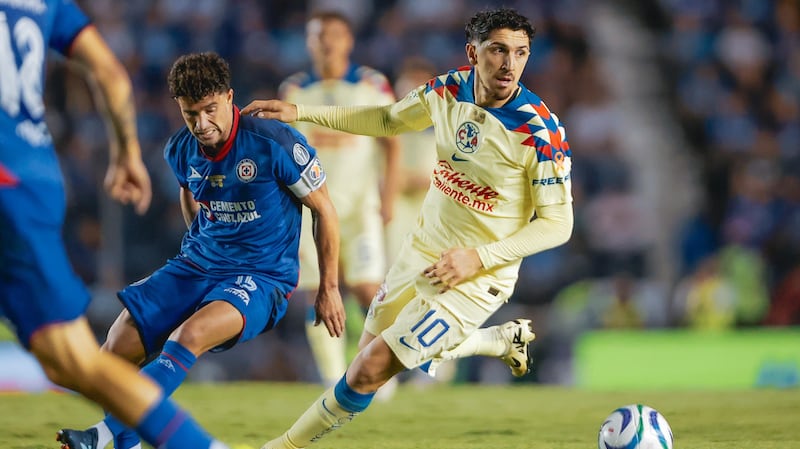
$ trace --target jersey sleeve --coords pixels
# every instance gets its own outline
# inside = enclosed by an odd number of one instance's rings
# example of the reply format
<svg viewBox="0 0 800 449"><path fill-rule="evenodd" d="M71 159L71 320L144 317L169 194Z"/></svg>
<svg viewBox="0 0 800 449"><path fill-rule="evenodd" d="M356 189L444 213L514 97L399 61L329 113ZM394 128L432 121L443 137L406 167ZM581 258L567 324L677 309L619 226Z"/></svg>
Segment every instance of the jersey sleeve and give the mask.
<svg viewBox="0 0 800 449"><path fill-rule="evenodd" d="M52 31L50 36L49 47L57 51L63 55L67 55L68 51L77 35L86 27L90 25L89 19L72 0L59 0L56 5L57 10L54 15L54 19Z"/></svg>
<svg viewBox="0 0 800 449"><path fill-rule="evenodd" d="M547 112L547 116L539 116L542 123L541 129L534 134L535 150L535 156L529 166L529 175L531 179L531 190L535 205L540 206L572 202L571 185L571 153L564 126L559 122L557 115Z"/></svg>
<svg viewBox="0 0 800 449"><path fill-rule="evenodd" d="M188 185L186 170L182 167L183 163L183 160L177 156L179 152L177 150L175 141L177 137L172 136L165 145L164 150L164 158L170 168L173 172L180 186L185 187Z"/></svg>
<svg viewBox="0 0 800 449"><path fill-rule="evenodd" d="M296 197L302 198L321 187L326 179L326 174L314 148L310 146L302 135L287 125L282 125L283 131L278 134L273 141L279 147L273 159L273 171L277 179L284 183Z"/></svg>

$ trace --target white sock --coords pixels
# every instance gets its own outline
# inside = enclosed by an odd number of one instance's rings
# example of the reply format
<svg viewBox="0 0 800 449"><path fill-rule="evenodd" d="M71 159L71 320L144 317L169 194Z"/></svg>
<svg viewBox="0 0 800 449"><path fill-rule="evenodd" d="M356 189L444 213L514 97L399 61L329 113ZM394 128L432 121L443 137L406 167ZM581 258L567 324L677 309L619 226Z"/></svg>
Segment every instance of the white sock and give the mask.
<svg viewBox="0 0 800 449"><path fill-rule="evenodd" d="M346 340L344 336L338 338L330 336L326 327L322 324L314 327L313 322L306 322L306 334L322 383L327 387L335 385L339 380L347 369L346 362Z"/></svg>
<svg viewBox="0 0 800 449"><path fill-rule="evenodd" d="M109 443L113 441L114 436L104 421L100 421L100 422L90 427L96 429L98 434L98 444L97 448L100 449L105 448Z"/></svg>
<svg viewBox="0 0 800 449"><path fill-rule="evenodd" d="M508 350L508 344L500 333L498 326L492 326L487 328L479 328L468 337L460 344L453 349L443 352L442 357L446 360L467 357L475 355L490 356L498 357L504 355Z"/></svg>

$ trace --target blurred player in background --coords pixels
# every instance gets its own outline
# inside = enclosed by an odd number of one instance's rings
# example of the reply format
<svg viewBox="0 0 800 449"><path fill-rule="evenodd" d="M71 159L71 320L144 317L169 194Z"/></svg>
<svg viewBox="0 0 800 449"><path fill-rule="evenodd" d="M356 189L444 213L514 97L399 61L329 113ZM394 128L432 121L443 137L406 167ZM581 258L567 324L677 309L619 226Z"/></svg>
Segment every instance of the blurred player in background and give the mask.
<svg viewBox="0 0 800 449"><path fill-rule="evenodd" d="M397 183L397 167L400 155L397 138L376 138L350 134L307 123L295 123L296 127L318 151L318 155L328 174L328 188L340 221L341 245L340 262L346 290L354 296L365 312L386 273L384 224L391 220ZM295 74L286 79L279 88L279 96L288 102L334 105L338 106L363 104L382 105L394 102L391 86L385 76L373 69L355 64L350 59L354 44L354 34L351 24L345 16L336 12L320 12L310 16L306 25L306 42L312 65L311 70ZM306 334L322 381L327 387L333 385L346 370L346 343L344 339L331 337L327 330L314 325L313 299L321 285L309 220L304 220L300 248L301 278L296 296L307 302ZM383 176L379 175L380 155L385 157Z"/></svg>
<svg viewBox="0 0 800 449"><path fill-rule="evenodd" d="M528 344L534 337L529 320L517 320L486 328L479 328L512 294L523 257L566 243L572 233L571 153L562 124L537 96L519 82L528 60L534 29L527 18L505 8L477 13L466 24L466 52L470 66L450 71L415 89L399 102L386 106L329 107L297 105L276 100L256 101L244 108L241 113L290 122L297 120L309 121L349 132L370 135L390 135L435 127L437 163L420 215L419 226L405 243L386 277L385 285L372 301L360 344L362 348L338 383L324 393L283 435L265 444L264 449L306 447L351 420L369 405L379 387L402 370L419 367L431 373L438 361L478 354L501 358L517 377L529 371Z"/></svg>
<svg viewBox="0 0 800 449"><path fill-rule="evenodd" d="M169 88L187 125L174 134L166 144L164 154L179 183L182 212L188 228L178 255L148 277L125 288L118 295L125 307L111 328L103 348L138 364L151 359L141 370L170 394L178 388L199 356L208 351L223 351L273 328L286 312L287 302L298 281L298 252L303 204L310 209L324 287L318 290L315 304L316 316L328 333L338 337L343 333L345 316L338 287L338 220L325 186L325 174L314 150L296 130L278 121L264 121L240 114L234 103L228 63L214 52L184 55L175 62L168 76ZM71 449L103 449L113 438L117 449L139 447L138 437L115 419L108 417L86 431L62 429L77 440L91 442Z"/></svg>
<svg viewBox="0 0 800 449"><path fill-rule="evenodd" d="M402 151L398 171L398 195L395 201L395 210L394 219L387 224L386 235L389 261L394 261L406 236L418 226L418 216L424 199L430 185L431 175L436 163L436 153L431 149L435 147L435 134L432 127L421 131L405 133L399 136ZM426 83L437 74L435 66L428 60L418 57L413 57L403 61L393 87L398 99L403 97L417 87Z"/></svg>
<svg viewBox="0 0 800 449"><path fill-rule="evenodd" d="M112 198L133 206L140 215L148 209L151 198L150 178L142 161L137 133L132 86L128 74L84 13L70 0L0 2L0 315L9 318L21 343L34 354L49 379L59 385L76 391L97 403L134 428L153 446L173 448L225 447L205 433L194 420L168 400L156 383L139 373L133 365L111 354L101 351L84 315L90 299L88 292L70 266L61 234L66 209L64 185L58 159L45 120L43 93L47 50L54 49L80 65L106 123L109 136L109 165L104 184ZM65 445L64 435L58 435Z"/></svg>

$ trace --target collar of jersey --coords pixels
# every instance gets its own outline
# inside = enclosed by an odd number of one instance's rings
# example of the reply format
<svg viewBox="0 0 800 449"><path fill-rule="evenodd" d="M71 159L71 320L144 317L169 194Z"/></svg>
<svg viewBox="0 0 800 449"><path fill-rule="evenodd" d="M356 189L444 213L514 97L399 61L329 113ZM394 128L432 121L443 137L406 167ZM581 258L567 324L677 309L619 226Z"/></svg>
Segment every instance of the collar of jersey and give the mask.
<svg viewBox="0 0 800 449"><path fill-rule="evenodd" d="M239 108L235 105L233 105L233 120L231 132L228 139L222 148L214 157L210 157L205 151L203 146L198 143L199 148L202 155L213 162L222 161L229 152L233 145L238 130L239 122L239 114L240 116Z"/></svg>

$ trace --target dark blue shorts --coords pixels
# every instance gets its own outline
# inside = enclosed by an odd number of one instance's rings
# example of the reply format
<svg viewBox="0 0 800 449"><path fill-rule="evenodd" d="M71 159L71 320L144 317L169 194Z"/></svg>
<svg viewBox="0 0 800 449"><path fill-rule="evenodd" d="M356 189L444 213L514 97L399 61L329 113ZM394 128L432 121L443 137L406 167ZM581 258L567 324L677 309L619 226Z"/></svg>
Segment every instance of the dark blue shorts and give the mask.
<svg viewBox="0 0 800 449"><path fill-rule="evenodd" d="M170 259L165 265L150 276L132 284L119 292L118 296L133 318L138 328L146 353L152 355L159 352L169 335L197 310L210 302L219 300L227 302L237 308L244 318L244 328L239 336L212 350L216 352L228 349L237 343L247 341L273 328L285 314L289 302L270 279L260 274L243 272L231 275L210 274L182 259Z"/></svg>
<svg viewBox="0 0 800 449"><path fill-rule="evenodd" d="M62 184L56 180L39 180L35 182L22 182L12 187L0 187L0 316L4 315L11 322L21 343L29 349L31 336L39 329L50 324L73 320L83 315L91 297L82 282L72 269L62 239L62 228L65 210L64 192Z"/></svg>

